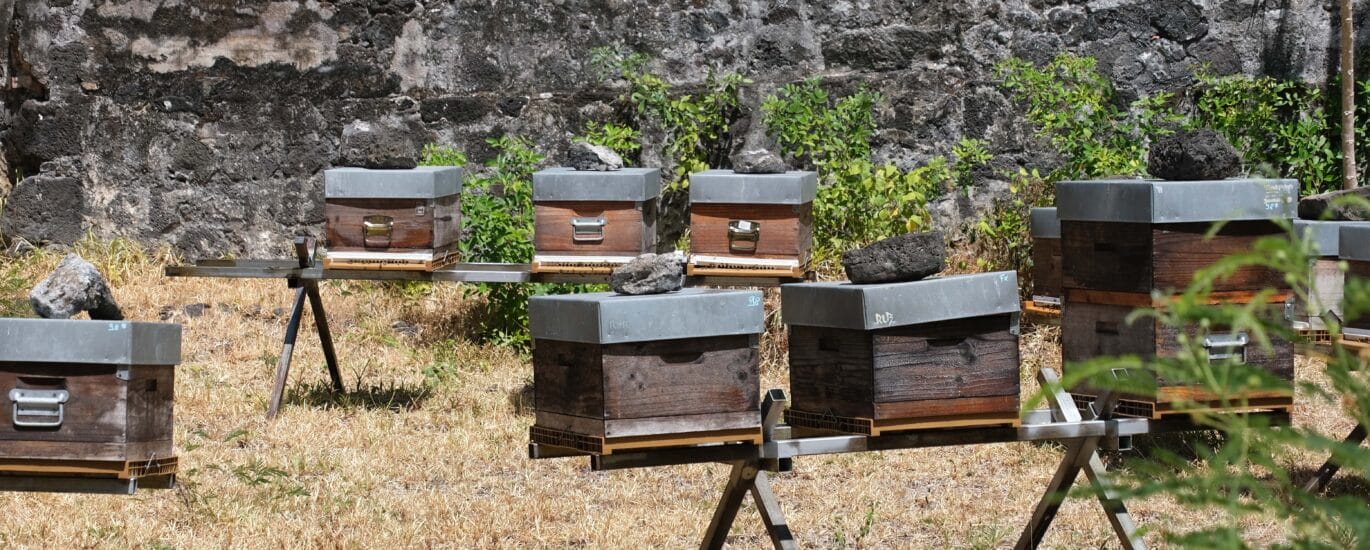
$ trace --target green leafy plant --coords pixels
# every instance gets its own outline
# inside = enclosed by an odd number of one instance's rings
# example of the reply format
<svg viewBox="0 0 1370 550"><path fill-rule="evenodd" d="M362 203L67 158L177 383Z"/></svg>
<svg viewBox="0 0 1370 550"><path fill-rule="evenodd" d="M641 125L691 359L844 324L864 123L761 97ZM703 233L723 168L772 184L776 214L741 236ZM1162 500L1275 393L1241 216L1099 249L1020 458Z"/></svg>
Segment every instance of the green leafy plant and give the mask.
<svg viewBox="0 0 1370 550"><path fill-rule="evenodd" d="M1066 159L1065 165L1048 176L1050 180L1144 174L1146 167L1145 155L1149 141L1169 133L1183 119L1171 106L1173 94L1161 93L1139 99L1127 109L1117 108L1113 84L1097 71L1095 58L1063 52L1042 68L1020 58L1011 58L996 65L995 72L1005 90L1026 108L1026 117L1038 127L1038 135L1047 139Z"/></svg>
<svg viewBox="0 0 1370 550"><path fill-rule="evenodd" d="M603 75L615 75L630 84L624 99L634 113L637 129L641 130L646 124L658 125L667 135L666 154L677 164L667 186L672 190L684 189L688 184L684 176L710 167L726 165L729 148L728 132L731 125L741 114L739 99L740 87L751 82L736 73L717 75L710 70L700 91L696 93L681 93L664 79L646 69L649 58L639 53L625 53L611 47L599 47L591 52L591 64Z"/></svg>
<svg viewBox="0 0 1370 550"><path fill-rule="evenodd" d="M1030 210L1034 207L1050 206L1054 201L1054 185L1037 171L1020 168L1011 180L1008 195L996 199L990 210L980 219L973 222L967 234L969 238L969 256L974 259L975 268L984 271L1012 270L1019 272L1019 287L1024 293L1031 290L1031 257Z"/></svg>
<svg viewBox="0 0 1370 550"><path fill-rule="evenodd" d="M466 155L453 147L436 144L426 144L423 149L420 165L425 166L465 166L468 162Z"/></svg>
<svg viewBox="0 0 1370 550"><path fill-rule="evenodd" d="M595 145L608 147L623 157L627 166L630 157L640 150L641 131L630 127L611 123L600 123L590 120L586 125L586 133L582 140Z"/></svg>
<svg viewBox="0 0 1370 550"><path fill-rule="evenodd" d="M869 141L874 134L876 127L873 115L873 107L882 100L881 95L863 86L851 95L835 100L821 86L820 79L812 78L799 83L788 84L764 100L761 107L763 119L771 135L786 154L798 161L799 165L814 168L822 172L841 169L854 161L867 159L871 153Z"/></svg>
<svg viewBox="0 0 1370 550"><path fill-rule="evenodd" d="M1305 425L1277 426L1262 416L1215 413L1199 402L1179 404L1200 425L1225 434L1213 444L1196 448L1197 459L1162 447L1131 460L1119 484L1125 498L1164 495L1186 507L1217 515L1216 523L1193 531L1190 526L1158 524L1162 536L1171 544L1199 547L1244 548L1242 524L1247 518L1279 519L1286 527L1287 544L1276 546L1292 548L1359 548L1370 542L1370 509L1360 495L1317 495L1302 488L1311 473L1296 466L1296 456L1335 456L1348 475L1366 476L1370 471L1370 449L1341 442L1343 434L1327 434ZM1157 321L1168 327L1185 327L1179 333L1180 350L1173 356L1104 358L1066 366L1065 386L1086 380L1095 388L1146 394L1155 390L1154 374L1169 385L1185 384L1222 403L1238 407L1248 404L1250 392L1293 394L1297 389L1305 410L1341 407L1361 425L1370 421L1370 385L1362 375L1368 361L1341 346L1339 320L1328 314L1325 319L1334 343L1323 370L1328 387L1305 381L1294 384L1235 357L1213 361L1203 344L1206 335L1246 333L1254 346L1271 353L1275 339L1298 339L1280 313L1283 308L1268 304L1276 289L1261 290L1249 304L1235 304L1213 299L1214 283L1245 267L1258 266L1279 271L1298 299L1306 299L1314 290L1308 268L1312 243L1291 234L1258 239L1250 251L1232 255L1197 273L1192 284L1160 310L1145 309L1134 312L1129 321ZM1345 286L1345 314L1349 320L1370 315L1370 280L1351 278ZM1128 376L1114 377L1116 369L1127 369Z"/></svg>

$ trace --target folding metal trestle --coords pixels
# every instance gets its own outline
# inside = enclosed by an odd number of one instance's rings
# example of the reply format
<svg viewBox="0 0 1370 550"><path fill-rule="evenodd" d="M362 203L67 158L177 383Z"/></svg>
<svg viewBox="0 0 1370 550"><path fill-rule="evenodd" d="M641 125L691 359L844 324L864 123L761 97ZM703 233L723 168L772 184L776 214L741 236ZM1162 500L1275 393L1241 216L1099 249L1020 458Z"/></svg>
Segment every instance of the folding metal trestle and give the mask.
<svg viewBox="0 0 1370 550"><path fill-rule="evenodd" d="M342 380L317 281L313 279L287 278L288 287L297 289L285 335L266 419L274 419L278 412L283 398L295 344L302 318L304 302L308 298L328 371L334 390L340 393L345 391ZM293 243L300 269L314 267L314 248L312 239L298 236Z"/></svg>
<svg viewBox="0 0 1370 550"><path fill-rule="evenodd" d="M1310 492L1319 493L1323 492L1332 479L1340 469L1341 465L1337 463L1335 457L1331 457L1315 474L1305 485L1304 489ZM1367 427L1363 424L1358 424L1349 435L1345 438L1344 443L1350 445L1360 445L1367 438Z"/></svg>
<svg viewBox="0 0 1370 550"><path fill-rule="evenodd" d="M1127 449L1134 435L1207 429L1188 417L1179 415L1158 420L1114 416L1117 398L1105 396L1082 416L1052 370L1045 369L1037 376L1048 393L1050 408L1026 412L1021 427L987 427L911 431L878 436L850 435L792 438L789 427L779 423L786 401L783 391L770 390L762 403L764 439L761 445L736 444L654 449L590 457L591 470L607 470L701 463L727 463L733 468L703 539L701 549L721 549L747 495L751 495L775 548L795 548L795 540L771 489L767 472L788 471L795 457L827 454L1011 442L1060 441L1068 448L1016 545L1019 549L1037 548L1071 486L1082 470L1124 549L1146 548L1119 494L1111 484L1098 450ZM530 458L585 456L581 451L530 444ZM1274 423L1288 424L1288 411L1254 413L1270 417Z"/></svg>

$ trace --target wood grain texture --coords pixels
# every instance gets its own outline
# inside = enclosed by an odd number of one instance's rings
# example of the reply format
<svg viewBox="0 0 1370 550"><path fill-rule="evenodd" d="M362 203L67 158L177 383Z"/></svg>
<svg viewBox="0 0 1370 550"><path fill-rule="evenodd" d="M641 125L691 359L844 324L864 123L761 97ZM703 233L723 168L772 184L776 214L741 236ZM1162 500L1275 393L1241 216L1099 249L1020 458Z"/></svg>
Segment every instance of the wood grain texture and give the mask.
<svg viewBox="0 0 1370 550"><path fill-rule="evenodd" d="M434 200L422 199L328 199L325 204L326 230L329 248L333 250L411 252L447 248L458 242L460 231L460 207L458 194ZM362 224L364 218L373 215L390 216L394 222L389 247L366 246ZM421 206L423 215L417 214Z"/></svg>
<svg viewBox="0 0 1370 550"><path fill-rule="evenodd" d="M1136 308L1132 306L1067 302L1062 319L1062 352L1066 371L1070 371L1070 363L1084 361L1104 356L1135 355L1142 357L1174 357L1180 349L1178 337L1183 332L1192 337L1199 333L1197 326L1180 327L1168 327L1151 318L1139 318L1130 323L1125 319ZM1271 333L1272 350L1267 352L1254 342L1246 347L1246 363L1264 369L1283 379L1293 380L1293 342ZM1130 399L1157 403L1158 396L1129 395ZM1096 390L1084 385L1071 390L1089 394L1098 394ZM1157 379L1158 388L1172 388L1178 385ZM1270 315L1281 315L1281 305L1271 305ZM1221 334L1222 328L1218 327L1212 332Z"/></svg>
<svg viewBox="0 0 1370 550"><path fill-rule="evenodd" d="M174 366L132 366L128 382L115 378L116 367L111 365L35 364L0 364L0 395L4 395L4 406L0 408L0 457L15 459L82 460L142 460L173 457L173 428ZM22 428L14 425L13 406L7 396L13 388L36 389L65 389L70 393L63 409L63 424L57 428Z"/></svg>
<svg viewBox="0 0 1370 550"><path fill-rule="evenodd" d="M1036 296L1057 297L1062 297L1062 243L1060 238L1033 238L1032 253L1033 266L1032 273L1033 280L1032 294Z"/></svg>
<svg viewBox="0 0 1370 550"><path fill-rule="evenodd" d="M537 254L569 255L632 256L654 251L656 243L656 213L657 203L654 199L641 203L618 201L545 201L535 203L535 220L534 247ZM571 224L571 218L604 216L606 222L604 239L596 242L574 242Z"/></svg>
<svg viewBox="0 0 1370 550"><path fill-rule="evenodd" d="M879 419L899 418L915 408L903 407L898 403L1000 396L1011 396L1015 403L1019 392L1019 362L1017 338L1009 332L1010 316L997 315L870 331L792 326L790 333L791 388L793 406L802 410L828 413L840 416ZM952 407L954 411L931 413L935 415L992 412L997 409L971 410Z"/></svg>
<svg viewBox="0 0 1370 550"><path fill-rule="evenodd" d="M759 356L753 335L716 337L604 345L604 419L625 419L753 411L759 411Z"/></svg>
<svg viewBox="0 0 1370 550"><path fill-rule="evenodd" d="M1266 221L1245 221L1228 223L1210 239L1206 237L1210 223L1159 224L1062 221L1062 286L1067 290L1071 288L1124 292L1148 293L1153 290L1170 291L1188 286L1196 272L1231 254L1248 251L1259 238L1280 233L1278 226ZM1214 287L1219 291L1256 290L1269 287L1281 288L1285 286L1281 277L1272 270L1261 267L1246 267L1238 270Z"/></svg>
<svg viewBox="0 0 1370 550"><path fill-rule="evenodd" d="M759 428L761 424L760 411L751 411L630 419L617 419L589 418L558 414L545 411L536 411L535 425L580 435L605 438L646 437L657 435Z"/></svg>
<svg viewBox="0 0 1370 550"><path fill-rule="evenodd" d="M604 402L602 366L602 346L595 344L545 340L533 340L534 393L536 410L589 418L603 418Z"/></svg>
<svg viewBox="0 0 1370 550"><path fill-rule="evenodd" d="M690 225L690 247L693 254L763 258L798 259L802 265L807 263L812 243L812 204L792 205L774 204L708 204L691 204ZM760 224L760 232L755 252L735 252L729 248L728 227L731 220L749 220Z"/></svg>
<svg viewBox="0 0 1370 550"><path fill-rule="evenodd" d="M875 407L876 419L909 419L939 417L951 417L990 413L1004 413L1009 416L1016 417L1020 410L1019 394L992 396L876 403Z"/></svg>
<svg viewBox="0 0 1370 550"><path fill-rule="evenodd" d="M1346 280L1350 280L1354 278L1370 281L1370 262L1354 261L1348 261L1349 270L1346 276ZM1346 321L1346 327L1362 330L1370 330L1370 313L1363 313L1360 317Z"/></svg>

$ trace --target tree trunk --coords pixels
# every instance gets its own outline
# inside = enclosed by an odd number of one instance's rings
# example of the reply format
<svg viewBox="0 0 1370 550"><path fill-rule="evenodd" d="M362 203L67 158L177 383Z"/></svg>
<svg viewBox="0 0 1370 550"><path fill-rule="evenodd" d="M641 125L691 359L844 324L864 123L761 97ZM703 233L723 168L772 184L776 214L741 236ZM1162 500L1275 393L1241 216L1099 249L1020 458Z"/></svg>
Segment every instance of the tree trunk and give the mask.
<svg viewBox="0 0 1370 550"><path fill-rule="evenodd" d="M1340 74L1342 97L1342 145L1344 177L1343 182L1344 189L1355 189L1358 185L1358 178L1355 154L1355 92L1354 57L1353 0L1340 0L1341 34L1341 54L1340 58L1341 70Z"/></svg>

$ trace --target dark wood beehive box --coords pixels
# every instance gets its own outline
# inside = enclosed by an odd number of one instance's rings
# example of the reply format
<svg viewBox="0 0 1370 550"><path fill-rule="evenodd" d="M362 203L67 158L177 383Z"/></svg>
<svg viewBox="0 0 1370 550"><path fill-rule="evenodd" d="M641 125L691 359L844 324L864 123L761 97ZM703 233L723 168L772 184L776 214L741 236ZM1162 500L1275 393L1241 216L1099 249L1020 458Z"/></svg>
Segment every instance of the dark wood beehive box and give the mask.
<svg viewBox="0 0 1370 550"><path fill-rule="evenodd" d="M536 419L530 433L532 442L602 455L628 449L678 446L701 443L758 442L761 436L758 337L763 330L762 295L757 291L688 289L668 294L631 296L603 293L533 297L528 307L532 334Z"/></svg>
<svg viewBox="0 0 1370 550"><path fill-rule="evenodd" d="M534 257L532 267L534 272L583 273L605 273L643 253L655 252L657 240L656 229L657 207L660 190L660 170L655 168L626 168L616 171L580 171L570 168L552 168L533 174L533 199L535 207Z"/></svg>
<svg viewBox="0 0 1370 550"><path fill-rule="evenodd" d="M29 319L0 319L0 390L9 402L0 411L0 487L48 490L41 481L52 477L81 479L60 484L55 489L80 491L91 483L116 487L119 492L131 492L141 484L145 487L167 487L178 466L173 446L174 366L180 362L181 325L137 322Z"/></svg>
<svg viewBox="0 0 1370 550"><path fill-rule="evenodd" d="M1056 208L1032 208L1030 214L1030 232L1032 239L1033 278L1032 299L1038 305L1059 307L1062 294L1062 247L1060 235L1060 222L1057 216Z"/></svg>
<svg viewBox="0 0 1370 550"><path fill-rule="evenodd" d="M1244 364L1261 368L1280 378L1293 381L1294 371L1294 342L1270 332L1271 350L1264 349L1247 334L1230 332L1221 326L1201 333L1196 325L1182 329L1164 325L1152 317L1140 317L1129 323L1127 318L1135 309L1164 307L1164 300L1153 301L1150 296L1136 295L1134 303L1090 303L1068 292L1062 319L1062 344L1063 360L1069 370L1070 364L1107 356L1174 357L1182 351L1179 336L1182 332L1204 344L1211 362L1222 361L1234 357ZM1215 398L1198 389L1157 379L1155 395L1126 394L1117 410L1124 414L1155 418L1176 410L1176 404L1193 402L1231 409L1232 405L1217 403ZM1248 391L1242 394L1247 409L1283 408L1293 403L1288 393ZM1071 388L1079 401L1088 402L1101 393L1085 384ZM1284 315L1286 293L1272 298L1267 314L1273 317Z"/></svg>
<svg viewBox="0 0 1370 550"><path fill-rule="evenodd" d="M1062 235L1062 288L1110 292L1135 293L1167 292L1188 287L1195 272L1233 253L1248 251L1258 238L1284 232L1271 218L1292 219L1297 199L1297 182L1289 180L1159 181L1147 180L1058 182L1057 203ZM1285 285L1279 273L1261 266L1241 269L1214 287L1214 292L1244 292ZM1213 238L1205 238L1215 221L1227 221Z"/></svg>
<svg viewBox="0 0 1370 550"><path fill-rule="evenodd" d="M690 257L687 269L691 275L803 277L807 269L811 250L813 226L812 203L816 196L817 176L815 172L793 171L781 174L739 174L729 170L707 170L690 175Z"/></svg>
<svg viewBox="0 0 1370 550"><path fill-rule="evenodd" d="M431 270L456 261L461 228L460 211L462 169L457 167L419 167L414 169L394 169L335 168L325 171L325 205L327 248L324 267L334 269L360 269Z"/></svg>
<svg viewBox="0 0 1370 550"><path fill-rule="evenodd" d="M1345 277L1370 280L1370 224L1348 224L1340 228L1339 239L1339 254L1341 259L1347 262L1349 270ZM1357 319L1347 319L1343 330L1346 336L1364 342L1370 342L1370 314L1362 314Z"/></svg>
<svg viewBox="0 0 1370 550"><path fill-rule="evenodd" d="M1339 252L1340 230L1343 226L1354 225L1358 222L1294 220L1295 235L1312 242L1313 256L1310 260L1308 278L1313 287L1307 303L1296 298L1292 315L1293 326L1296 330L1309 331L1315 340L1321 340L1325 335L1327 328L1322 316L1329 313L1338 319L1343 319L1342 303L1345 275L1340 268Z"/></svg>
<svg viewBox="0 0 1370 550"><path fill-rule="evenodd" d="M1179 351L1178 329L1163 327L1150 318L1128 323L1126 318L1134 309L1165 307L1167 295L1190 286L1195 273L1231 254L1250 251L1256 239L1285 233L1273 220L1294 218L1298 184L1292 180L1230 180L1214 181L1168 181L1134 180L1061 182L1057 188L1058 215L1061 225L1064 305L1062 319L1062 353L1068 372L1071 363L1114 355L1173 356ZM1233 357L1282 377L1293 379L1293 343L1272 334L1273 351L1262 350L1247 334L1232 334L1217 326L1202 335L1212 361L1226 361ZM1270 299L1270 315L1282 315L1290 294L1279 272L1261 267L1246 267L1215 284L1211 296L1216 303L1250 304L1265 289L1284 290ZM1156 394L1126 395L1119 412L1156 418L1173 410L1178 401L1211 402L1198 388L1174 385L1158 379ZM1287 394L1248 392L1249 408L1286 407L1292 402ZM1071 389L1081 403L1094 399L1100 393L1084 384ZM1211 238L1205 236L1217 222L1225 223ZM1196 336L1198 327L1187 327L1184 332ZM1133 377L1155 373L1127 373Z"/></svg>
<svg viewBox="0 0 1370 550"><path fill-rule="evenodd" d="M782 286L782 312L789 329L789 351L792 404L786 420L797 428L878 435L889 432L942 427L1015 424L1019 417L1018 287L1014 272L998 272L886 284L814 283L791 284Z"/></svg>

